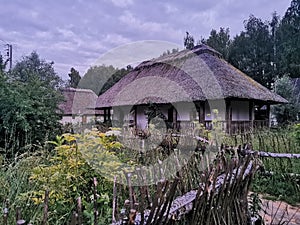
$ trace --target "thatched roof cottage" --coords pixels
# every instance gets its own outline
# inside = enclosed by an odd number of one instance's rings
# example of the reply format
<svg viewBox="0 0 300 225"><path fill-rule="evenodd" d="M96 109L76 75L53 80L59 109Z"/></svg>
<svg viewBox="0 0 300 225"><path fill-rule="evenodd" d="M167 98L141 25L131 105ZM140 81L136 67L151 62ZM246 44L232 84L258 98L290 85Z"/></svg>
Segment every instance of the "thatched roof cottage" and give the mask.
<svg viewBox="0 0 300 225"><path fill-rule="evenodd" d="M102 110L95 111L95 107L97 96L92 90L86 89L65 88L61 89L64 100L59 106L59 108L62 112L62 117L61 124L69 124L67 123L75 124L80 123L84 124L90 122L94 120L95 116L100 116L102 111Z"/></svg>
<svg viewBox="0 0 300 225"><path fill-rule="evenodd" d="M220 53L205 45L201 44L190 50L185 50L143 62L97 99L96 108L106 110L106 116L110 117L111 108L113 113L112 120L129 122L138 129L142 130L147 128L149 122L157 117L173 128L180 129L185 126L189 126L189 122L197 120L209 129L212 121L215 117L222 122L225 129L229 132L241 131L259 125L268 125L270 117L270 105L282 103L287 103L285 99L277 95L255 81L242 72L231 65L223 59ZM212 115L213 109L217 109L218 115Z"/></svg>

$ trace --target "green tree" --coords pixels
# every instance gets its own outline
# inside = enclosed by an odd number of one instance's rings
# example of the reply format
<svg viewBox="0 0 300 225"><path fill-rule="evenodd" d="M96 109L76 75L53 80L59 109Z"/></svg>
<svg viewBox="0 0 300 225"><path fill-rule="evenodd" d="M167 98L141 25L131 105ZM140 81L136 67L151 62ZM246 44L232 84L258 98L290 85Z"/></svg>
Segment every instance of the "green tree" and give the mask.
<svg viewBox="0 0 300 225"><path fill-rule="evenodd" d="M230 37L230 33L229 28L225 28L227 29L221 27L218 33L214 28L210 33L210 35L208 39L203 41L205 42L204 43L221 53L226 60L228 60L230 44L231 42Z"/></svg>
<svg viewBox="0 0 300 225"><path fill-rule="evenodd" d="M44 60L41 60L36 52L32 52L30 55L25 57L15 65L11 73L10 72L10 77L16 81L19 81L23 83L29 83L33 81L39 81L43 83L43 85L53 89L57 89L62 86L63 82L61 78L57 75L53 68L54 62L49 63Z"/></svg>
<svg viewBox="0 0 300 225"><path fill-rule="evenodd" d="M36 149L36 147L42 145L47 140L58 134L60 128L58 110L58 104L63 99L58 90L59 86L62 81L58 75L54 72L53 63L48 63L40 59L37 53L33 53L29 56L25 57L22 61L18 62L12 70L2 76L0 96L0 145L7 157L13 157L16 153L20 154L26 151Z"/></svg>
<svg viewBox="0 0 300 225"><path fill-rule="evenodd" d="M288 74L292 77L299 77L300 71L300 12L300 0L292 0L290 6L287 10L279 25L277 32L277 40L278 44L277 50L278 60L278 64L277 66L280 74Z"/></svg>
<svg viewBox="0 0 300 225"><path fill-rule="evenodd" d="M269 24L271 31L271 35L273 47L273 60L272 58L274 71L275 73L277 69L276 66L278 62L277 53L277 49L278 41L277 34L280 21L280 17L279 16L275 11L272 15L272 19L270 23Z"/></svg>
<svg viewBox="0 0 300 225"><path fill-rule="evenodd" d="M102 66L96 66L90 67L86 73L82 78L78 85L79 88L91 89L92 90L98 95L101 94L101 90L107 81L117 70L112 66L100 65Z"/></svg>
<svg viewBox="0 0 300 225"><path fill-rule="evenodd" d="M124 76L133 69L129 64L126 69L124 68L120 69L114 68L111 64L110 66L102 65L98 66L90 67L85 75L84 75L79 83L78 87L92 90L98 95L102 94L103 93L111 87L117 82Z"/></svg>
<svg viewBox="0 0 300 225"><path fill-rule="evenodd" d="M173 48L172 50L168 50L163 52L162 55L159 56L164 56L179 52L179 49L177 48Z"/></svg>
<svg viewBox="0 0 300 225"><path fill-rule="evenodd" d="M1 54L0 56L0 75L3 74L4 71L6 66L6 61L5 63Z"/></svg>
<svg viewBox="0 0 300 225"><path fill-rule="evenodd" d="M70 70L70 73L68 74L69 78L70 78L69 83L68 85L73 88L77 88L78 85L81 79L81 77L78 71L72 67Z"/></svg>
<svg viewBox="0 0 300 225"><path fill-rule="evenodd" d="M297 119L298 114L300 110L300 99L299 92L296 88L295 84L292 82L291 78L286 75L282 77L277 79L276 80L274 84L274 91L289 101L289 103L288 104L278 105L273 106L272 111L275 116L278 123L281 124L288 124L288 123L296 121Z"/></svg>
<svg viewBox="0 0 300 225"><path fill-rule="evenodd" d="M274 80L272 61L272 55L273 51L272 38L269 32L269 26L268 22L263 22L262 20L251 15L248 20L244 21L245 30L235 37L230 48L229 61L232 64L263 85L270 88Z"/></svg>
<svg viewBox="0 0 300 225"><path fill-rule="evenodd" d="M189 32L186 32L186 36L184 38L184 47L187 49L191 50L194 46L194 37L189 34Z"/></svg>
<svg viewBox="0 0 300 225"><path fill-rule="evenodd" d="M110 88L122 78L131 71L133 70L133 67L129 65L126 68L118 69L116 71L107 81L103 86L100 92L100 94L104 93L106 91Z"/></svg>

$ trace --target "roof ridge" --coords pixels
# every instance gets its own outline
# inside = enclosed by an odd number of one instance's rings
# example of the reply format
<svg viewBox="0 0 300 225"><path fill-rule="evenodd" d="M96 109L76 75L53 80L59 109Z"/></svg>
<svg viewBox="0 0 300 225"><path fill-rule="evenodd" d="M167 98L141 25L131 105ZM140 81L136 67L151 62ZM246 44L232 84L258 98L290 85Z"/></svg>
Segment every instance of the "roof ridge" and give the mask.
<svg viewBox="0 0 300 225"><path fill-rule="evenodd" d="M135 69L139 70L140 69L144 67L151 66L157 64L163 63L167 64L171 64L177 61L179 61L196 55L198 56L202 54L208 54L212 55L221 59L223 58L222 54L207 45L200 43L202 44L197 45L190 50L188 49L184 49L178 52L171 53L167 55L162 55L158 57L148 60L146 60L139 64Z"/></svg>
<svg viewBox="0 0 300 225"><path fill-rule="evenodd" d="M60 90L67 92L81 92L94 93L94 91L90 89L75 88L69 87L67 88L63 88Z"/></svg>

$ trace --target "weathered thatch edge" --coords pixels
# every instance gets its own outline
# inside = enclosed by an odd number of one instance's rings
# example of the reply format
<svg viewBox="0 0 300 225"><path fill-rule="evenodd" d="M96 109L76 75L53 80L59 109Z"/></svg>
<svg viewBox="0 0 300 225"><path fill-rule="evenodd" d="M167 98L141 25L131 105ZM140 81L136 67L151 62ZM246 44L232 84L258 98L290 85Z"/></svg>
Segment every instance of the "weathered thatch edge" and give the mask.
<svg viewBox="0 0 300 225"><path fill-rule="evenodd" d="M98 108L118 106L148 104L149 102L158 103L169 103L185 101L202 101L216 99L224 99L233 98L255 100L267 102L271 104L282 103L288 103L285 99L269 90L251 78L222 59L218 53L205 45L196 46L192 51L187 50L143 62L98 98L96 106ZM176 88L169 90L168 82L172 82L184 91L176 92ZM165 89L162 93L165 99L157 98L157 93ZM161 82L156 82L150 79L151 76L160 81L165 80L165 83ZM187 96L181 95L185 92ZM151 92L152 88L156 90ZM148 83L143 82L144 80Z"/></svg>

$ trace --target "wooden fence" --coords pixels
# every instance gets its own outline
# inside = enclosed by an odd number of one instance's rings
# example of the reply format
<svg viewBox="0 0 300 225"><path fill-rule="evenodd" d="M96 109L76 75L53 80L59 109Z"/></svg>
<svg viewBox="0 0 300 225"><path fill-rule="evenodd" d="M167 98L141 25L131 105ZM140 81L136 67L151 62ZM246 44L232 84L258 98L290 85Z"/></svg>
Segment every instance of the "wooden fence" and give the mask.
<svg viewBox="0 0 300 225"><path fill-rule="evenodd" d="M165 179L163 172L161 173L154 172L156 182L151 186L145 184L145 178L140 169L132 173L125 173L129 197L123 204L118 197L118 192L123 192L124 188L118 182L117 176L114 180L113 193L113 210L112 217L113 225L127 224L132 225L156 225L163 224L170 225L183 220L187 224L195 225L198 224L247 224L247 197L253 176L260 166L259 158L264 157L296 159L300 159L300 154L273 153L260 151L253 151L246 145L234 148L232 147L221 146L217 157L214 166L209 165L200 153L189 161L189 167L184 167L178 171L172 180ZM84 225L81 198L77 198L77 208L72 214L70 225ZM97 202L97 180L95 177L93 182L94 208L94 224L98 225L99 217ZM48 215L49 192L47 189L45 193L42 225L47 225ZM26 221L22 219L22 212L20 208L16 208L16 225L25 225ZM3 212L3 224L8 225L8 206L5 206ZM224 153L238 152L239 159L233 157L227 158ZM132 176L139 180L141 185L133 187L131 182ZM183 183L186 175L191 184ZM200 161L208 167L205 170L201 165ZM191 165L194 169L191 174L190 167ZM159 171L163 171L163 168L158 168ZM154 197L149 193L155 193Z"/></svg>
<svg viewBox="0 0 300 225"><path fill-rule="evenodd" d="M249 186L255 173L261 166L259 158L263 157L297 159L300 159L300 154L273 153L260 151L253 151L245 144L243 149L241 146L235 148L231 147L221 146L221 152L237 152L240 158L231 157L228 161L224 155L218 155L217 160L214 167L208 167L205 171L196 170L196 174L191 174L187 172L178 172L172 181L163 179L165 177L156 177L157 183L152 187L142 185L138 187L131 186L130 177L138 177L143 185L144 179L139 170L136 175L130 174L127 185L129 189L129 199L122 205L117 199L117 194L114 195L113 216L113 225L129 224L136 225L143 225L176 224L176 221L184 220L184 224L247 224L248 218L244 216L248 213L247 196L249 192ZM197 183L197 188L187 191L176 197L178 190L183 188L181 183L184 179L183 175L186 175ZM156 193L154 197L150 200L149 193ZM115 185L114 193L118 192ZM158 173L152 173L158 175Z"/></svg>

